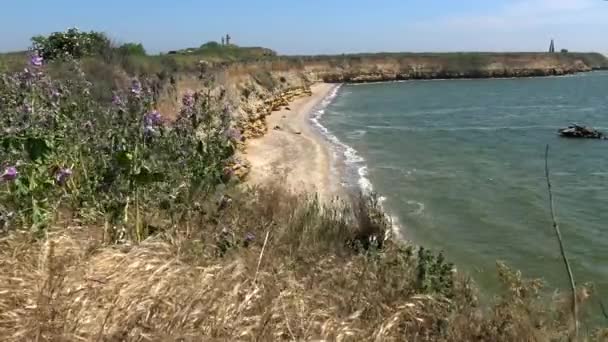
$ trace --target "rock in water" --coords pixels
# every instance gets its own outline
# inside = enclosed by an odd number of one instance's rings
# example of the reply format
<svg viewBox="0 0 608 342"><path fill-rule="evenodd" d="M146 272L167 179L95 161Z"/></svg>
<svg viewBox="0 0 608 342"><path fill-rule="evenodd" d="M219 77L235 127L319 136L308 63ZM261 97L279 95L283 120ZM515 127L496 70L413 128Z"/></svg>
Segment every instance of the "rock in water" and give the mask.
<svg viewBox="0 0 608 342"><path fill-rule="evenodd" d="M566 128L560 129L558 132L560 136L570 138L578 138L599 139L607 139L607 137L601 132L590 127L583 126L574 124Z"/></svg>

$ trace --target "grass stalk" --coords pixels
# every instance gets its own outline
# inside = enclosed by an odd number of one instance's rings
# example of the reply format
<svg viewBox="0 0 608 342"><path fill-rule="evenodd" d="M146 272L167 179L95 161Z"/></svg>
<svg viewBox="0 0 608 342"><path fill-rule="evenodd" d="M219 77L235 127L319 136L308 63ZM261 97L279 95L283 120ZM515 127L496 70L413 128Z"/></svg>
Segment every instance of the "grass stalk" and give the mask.
<svg viewBox="0 0 608 342"><path fill-rule="evenodd" d="M572 313L574 321L575 333L575 341L578 337L579 330L578 311L578 305L576 293L576 286L574 276L569 261L567 257L563 240L559 226L557 222L556 217L550 177L549 162L548 164L550 146L547 143L545 153L545 175L547 183L549 198L550 210L552 221L552 225L558 241L562 258L566 268L570 283L572 294Z"/></svg>

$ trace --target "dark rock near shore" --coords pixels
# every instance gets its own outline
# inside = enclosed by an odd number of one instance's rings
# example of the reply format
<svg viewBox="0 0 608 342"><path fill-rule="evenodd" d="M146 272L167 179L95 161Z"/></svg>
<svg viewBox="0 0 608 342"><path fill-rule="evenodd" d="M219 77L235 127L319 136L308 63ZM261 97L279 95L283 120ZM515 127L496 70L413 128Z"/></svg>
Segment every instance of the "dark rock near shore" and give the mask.
<svg viewBox="0 0 608 342"><path fill-rule="evenodd" d="M583 126L574 124L566 128L560 129L558 132L560 136L570 138L577 138L598 139L607 139L606 135L603 133L590 127Z"/></svg>

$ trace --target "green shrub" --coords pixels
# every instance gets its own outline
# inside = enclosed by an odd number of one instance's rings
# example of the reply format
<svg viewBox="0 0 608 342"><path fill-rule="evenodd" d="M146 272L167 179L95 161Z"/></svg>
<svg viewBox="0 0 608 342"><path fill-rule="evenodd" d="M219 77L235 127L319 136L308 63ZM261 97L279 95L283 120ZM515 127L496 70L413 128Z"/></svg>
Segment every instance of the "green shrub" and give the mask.
<svg viewBox="0 0 608 342"><path fill-rule="evenodd" d="M130 228L133 233L130 238L140 240L146 237L139 219L131 220L129 210L134 209L137 214L145 209L166 209L177 215L180 210L188 210L188 204L192 196L203 197L224 181L224 166L233 151L232 142L226 133L230 123L210 106L208 100L201 94L189 95L176 121L172 122L155 110L153 83L146 79L134 80L131 89L117 89L111 103L101 103L91 95L92 83L87 80L79 65L74 63L71 70L71 78L60 81L51 78L42 66L14 74L1 74L0 79L0 126L4 130L0 140L0 172L4 175L0 182L0 201L15 219L13 225L42 231L61 208L77 213L83 211L96 213L93 219L104 218L114 226ZM15 178L11 175L12 169L18 172Z"/></svg>
<svg viewBox="0 0 608 342"><path fill-rule="evenodd" d="M33 48L46 60L72 58L78 59L86 56L95 55L100 55L106 53L111 49L111 45L110 41L104 33L91 31L92 32L82 32L75 28L70 28L64 32L55 32L47 36L36 36L32 38Z"/></svg>
<svg viewBox="0 0 608 342"><path fill-rule="evenodd" d="M201 45L200 48L201 49L217 49L221 48L221 46L218 42L212 41L206 43Z"/></svg>
<svg viewBox="0 0 608 342"><path fill-rule="evenodd" d="M118 52L124 55L146 56L147 55L146 51L144 47L141 43L125 43L118 48Z"/></svg>

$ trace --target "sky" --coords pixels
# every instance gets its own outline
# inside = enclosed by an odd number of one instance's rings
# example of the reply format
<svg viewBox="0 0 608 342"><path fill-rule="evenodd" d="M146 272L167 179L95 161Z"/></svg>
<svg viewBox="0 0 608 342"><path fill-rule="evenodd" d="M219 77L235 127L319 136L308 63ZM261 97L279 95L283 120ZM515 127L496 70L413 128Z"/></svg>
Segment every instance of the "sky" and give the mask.
<svg viewBox="0 0 608 342"><path fill-rule="evenodd" d="M208 41L219 41L222 35L228 33L233 37L233 42L242 46L264 46L285 54L327 54L361 52L395 52L400 51L423 52L448 51L545 51L554 37L557 50L608 52L608 1L599 0L325 0L115 0L3 0L3 9L0 13L0 52L26 49L30 44L30 38L35 35L64 30L69 27L106 32L112 39L121 42L142 42L149 52L153 53L198 46Z"/></svg>

